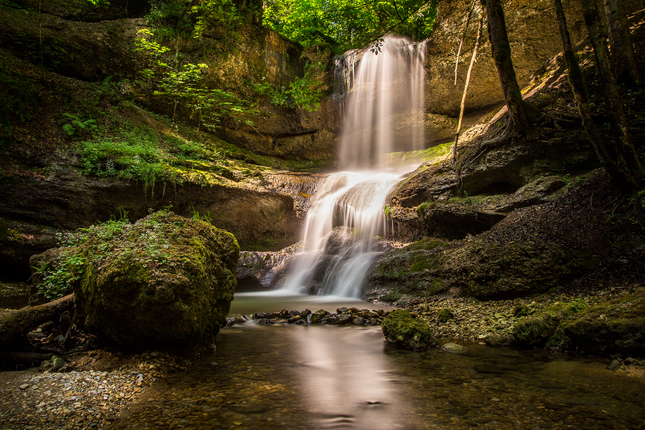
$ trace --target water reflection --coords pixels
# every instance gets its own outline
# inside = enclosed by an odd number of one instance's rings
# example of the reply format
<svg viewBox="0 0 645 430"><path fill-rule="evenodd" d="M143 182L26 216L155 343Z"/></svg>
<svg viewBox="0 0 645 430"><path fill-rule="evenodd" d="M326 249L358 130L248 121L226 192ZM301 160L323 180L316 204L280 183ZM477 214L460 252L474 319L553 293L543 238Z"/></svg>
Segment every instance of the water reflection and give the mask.
<svg viewBox="0 0 645 430"><path fill-rule="evenodd" d="M404 409L405 400L390 379L387 372L390 366L388 359L383 353L383 344L381 330L331 327L304 327L297 330L289 330L287 333L296 353L297 360L292 369L298 378L302 402L313 417L313 424L318 428L341 428L348 427L364 429L395 428L402 419L400 415Z"/></svg>
<svg viewBox="0 0 645 430"><path fill-rule="evenodd" d="M112 428L151 429L164 428L191 429L195 428L260 430L345 428L378 430L401 429L544 429L645 429L645 384L641 381L609 371L604 363L560 359L541 353L530 353L471 345L468 355L451 355L434 349L422 354L385 348L379 327L269 326L246 324L222 330L218 336L217 353L196 363L185 372L170 377L165 382L154 385L147 397L116 422Z"/></svg>

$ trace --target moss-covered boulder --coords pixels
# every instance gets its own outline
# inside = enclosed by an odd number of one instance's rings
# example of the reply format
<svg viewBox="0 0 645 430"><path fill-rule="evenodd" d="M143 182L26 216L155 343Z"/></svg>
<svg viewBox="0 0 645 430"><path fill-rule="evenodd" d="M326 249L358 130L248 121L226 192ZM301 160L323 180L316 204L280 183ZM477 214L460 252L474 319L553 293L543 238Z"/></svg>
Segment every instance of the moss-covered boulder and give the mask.
<svg viewBox="0 0 645 430"><path fill-rule="evenodd" d="M431 335L431 330L429 326L421 320L413 318L410 313L402 310L393 310L386 318L383 322L382 327L387 343L396 347L418 351L425 351L428 347L437 344Z"/></svg>
<svg viewBox="0 0 645 430"><path fill-rule="evenodd" d="M574 319L562 321L561 328L571 346L589 353L605 354L610 353L624 353L645 354L645 290L642 289L637 293L604 303L597 304L580 313Z"/></svg>
<svg viewBox="0 0 645 430"><path fill-rule="evenodd" d="M111 340L125 346L174 346L213 336L217 333L229 310L236 284L235 269L239 254L239 247L234 236L203 221L184 218L167 211L160 211L144 218L135 223L117 222L91 229L86 240L78 248L78 256L86 262L79 281L75 287L76 297L86 316L86 325Z"/></svg>

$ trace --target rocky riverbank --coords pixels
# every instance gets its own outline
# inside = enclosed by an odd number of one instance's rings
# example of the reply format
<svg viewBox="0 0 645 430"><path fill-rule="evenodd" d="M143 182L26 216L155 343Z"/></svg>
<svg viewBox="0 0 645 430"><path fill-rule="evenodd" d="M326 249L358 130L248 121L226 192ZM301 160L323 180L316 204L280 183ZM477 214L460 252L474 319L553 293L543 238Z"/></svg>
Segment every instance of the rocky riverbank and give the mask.
<svg viewBox="0 0 645 430"><path fill-rule="evenodd" d="M190 362L168 354L159 352L148 352L131 356L100 350L96 350L65 357L63 366L55 372L41 368L45 372L38 372L38 368L17 372L0 372L0 429L77 429L102 428L114 421L137 400L152 383L174 372L186 370Z"/></svg>

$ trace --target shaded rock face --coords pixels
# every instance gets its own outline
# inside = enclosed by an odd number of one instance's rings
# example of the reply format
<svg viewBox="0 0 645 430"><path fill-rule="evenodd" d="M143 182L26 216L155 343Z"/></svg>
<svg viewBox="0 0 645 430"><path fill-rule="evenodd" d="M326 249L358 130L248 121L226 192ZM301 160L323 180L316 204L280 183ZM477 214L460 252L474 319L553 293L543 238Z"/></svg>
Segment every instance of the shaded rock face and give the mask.
<svg viewBox="0 0 645 430"><path fill-rule="evenodd" d="M458 116L460 102L478 26L477 9L473 13L460 59L457 85L455 85L455 65L456 55L466 22L470 2L441 2L438 7L438 18L432 38L428 41L428 52L426 68L426 105L430 112L452 116ZM556 18L551 0L538 0L530 2L519 0L507 0L503 5L515 69L520 87L526 85L534 73L542 67L543 63L561 51L561 41ZM487 107L504 100L496 68L492 59L490 43L485 31L479 51L478 60L474 68L466 104L469 110L475 110ZM567 17L573 43L577 43L585 37L584 23L580 7L577 2L564 0L563 4Z"/></svg>
<svg viewBox="0 0 645 430"><path fill-rule="evenodd" d="M556 57L549 62L545 73L532 81L526 89L526 99L533 110L540 113L536 120L540 125L531 139L519 139L504 135L505 121L505 108L499 111L489 122L475 126L465 132L460 139L456 166L449 161L421 166L398 185L388 198L396 233L403 239L417 240L424 236L432 236L456 239L464 238L467 234L476 235L489 228L513 210L551 201L561 196L571 176L591 171L599 166L597 155L587 138L569 91L561 57Z"/></svg>
<svg viewBox="0 0 645 430"><path fill-rule="evenodd" d="M616 192L603 178L596 178L581 185L551 202L515 210L491 229L475 237L469 237L464 240L444 243L427 239L398 250L391 251L380 257L370 271L369 280L370 288L377 289L385 286L394 287L397 291L414 294L435 294L448 291L484 300L526 296L569 285L587 276L601 276L595 282L607 282L607 274L629 264L635 273L641 273L642 265L639 261L642 250L634 254L630 241L642 236L641 228L626 221L615 225L607 218L606 207L611 204Z"/></svg>
<svg viewBox="0 0 645 430"><path fill-rule="evenodd" d="M300 250L300 245L296 244L276 252L241 251L237 266L236 276L240 282L252 279L258 282L263 288L274 289L280 288L285 277L288 273L294 254Z"/></svg>
<svg viewBox="0 0 645 430"><path fill-rule="evenodd" d="M321 102L320 107L317 111L308 111L304 109L283 108L267 105L263 105L261 117L253 118L253 127L236 125L224 128L219 134L221 138L259 154L269 155L289 159L307 159L312 160L323 159L330 160L334 158L334 153L338 120L337 106L333 99L326 99Z"/></svg>
<svg viewBox="0 0 645 430"><path fill-rule="evenodd" d="M235 269L239 254L239 248L233 235L202 221L194 221L162 210L131 225L127 224L119 231L112 232L110 237L96 229L90 231L88 240L78 247L77 255L86 261L79 284L75 289L76 297L86 316L87 325L118 344L140 348L150 345L169 347L216 335L228 312L236 284Z"/></svg>
<svg viewBox="0 0 645 430"><path fill-rule="evenodd" d="M437 19L432 37L428 40L425 71L426 136L430 145L436 142L446 142L452 139L457 125L438 121L437 115L446 115L453 118L458 116L464 86L478 27L478 9L473 12L460 57L456 85L455 80L455 62L471 2L447 1L439 2ZM532 76L541 73L544 63L562 50L562 44L554 9L551 0L526 1L522 0L504 0L503 5L515 70L520 88L528 84ZM481 117L503 105L504 101L496 68L492 59L490 44L485 27L476 63L474 67L467 97L464 123L466 127L475 124ZM586 29L579 2L572 0L562 0L573 45L581 42L586 36ZM645 5L642 0L625 1L625 11L632 12L642 9ZM601 6L601 19L605 18Z"/></svg>
<svg viewBox="0 0 645 430"><path fill-rule="evenodd" d="M138 72L148 67L144 53L136 51L135 40L139 37L138 30L149 27L142 16L149 11L150 6L145 2L135 2L131 5L124 1L118 0L105 7L55 1L43 8L41 13L25 13L19 8L3 7L0 11L0 45L18 57L40 65L39 47L42 39L44 67L64 76L87 81L100 81L109 76L118 79L139 79ZM254 103L259 99L253 88L253 83L260 83L263 77L277 89L286 88L297 77L303 77L305 61L319 60L326 64L331 64L332 54L327 52L303 52L302 47L265 28L259 29L249 24L235 30L237 35L233 36L219 29L207 29L208 37L198 40L180 40L182 54L189 61L208 64L203 78L207 86L232 91L239 97ZM260 154L296 159L333 159L337 117L335 104L330 100L324 101L318 111L274 107L265 99L258 106L259 113L248 117L254 126L224 121L217 134L223 139ZM157 102L148 106L157 113L169 114L173 112L172 106ZM322 89L328 93L332 86L332 74L330 70L318 78L324 83ZM177 111L177 117L188 122L194 121L189 112L180 107ZM19 0L23 7L39 8L39 3L30 0ZM131 89L124 84L119 90L127 94ZM261 3L255 1L249 8L261 8Z"/></svg>
<svg viewBox="0 0 645 430"><path fill-rule="evenodd" d="M138 69L141 56L134 52L134 41L138 30L146 24L142 19L120 19L98 22L76 22L45 13L41 14L42 26L39 26L39 13L26 14L19 10L2 7L0 11L0 25L3 29L0 35L0 42L4 48L10 50L17 56L35 64L39 63L38 50L40 35L42 29L43 59L44 66L62 75L86 81L97 81L109 76L127 77Z"/></svg>
<svg viewBox="0 0 645 430"><path fill-rule="evenodd" d="M159 209L172 205L174 211L189 218L195 210L202 214L210 213L211 224L232 231L243 245L271 239L289 243L296 242L300 223L295 211L292 198L265 190L257 190L217 185L206 187L189 184L176 186L157 184L153 200L149 189L145 190L143 184L87 177L76 172L66 164L52 166L48 177L27 177L0 184L0 215L12 219L20 219L26 222L62 230L71 230L92 225L99 221L107 220L121 208L129 212L129 218L134 220L147 216L150 208Z"/></svg>
<svg viewBox="0 0 645 430"><path fill-rule="evenodd" d="M30 274L29 267L29 260L32 255L41 253L51 248L58 246L58 239L56 235L57 231L52 228L20 222L7 220L0 218L0 271L3 280L23 280L29 278Z"/></svg>

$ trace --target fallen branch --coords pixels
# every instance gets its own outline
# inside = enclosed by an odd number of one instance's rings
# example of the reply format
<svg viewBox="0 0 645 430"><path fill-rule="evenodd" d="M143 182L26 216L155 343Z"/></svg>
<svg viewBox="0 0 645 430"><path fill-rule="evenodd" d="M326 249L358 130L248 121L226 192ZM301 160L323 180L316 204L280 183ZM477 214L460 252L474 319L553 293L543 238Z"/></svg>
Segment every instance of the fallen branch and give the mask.
<svg viewBox="0 0 645 430"><path fill-rule="evenodd" d="M452 164L454 165L456 161L457 147L463 120L467 95L474 65L477 60L477 55L482 35L483 21L483 13L480 9L478 31L476 41L473 50L473 52L466 79L460 109L460 114L453 147L452 156Z"/></svg>
<svg viewBox="0 0 645 430"><path fill-rule="evenodd" d="M477 0L473 0L467 16L467 20L464 29L462 37L459 46L455 64L455 76L454 85L457 86L458 74L458 69L461 52L467 33L472 14L476 1Z"/></svg>
<svg viewBox="0 0 645 430"><path fill-rule="evenodd" d="M31 307L27 307L0 315L0 347L4 348L7 346L16 344L23 340L27 333L44 323L57 318L65 311L71 311L74 306L74 295L70 294L60 299L41 305Z"/></svg>

